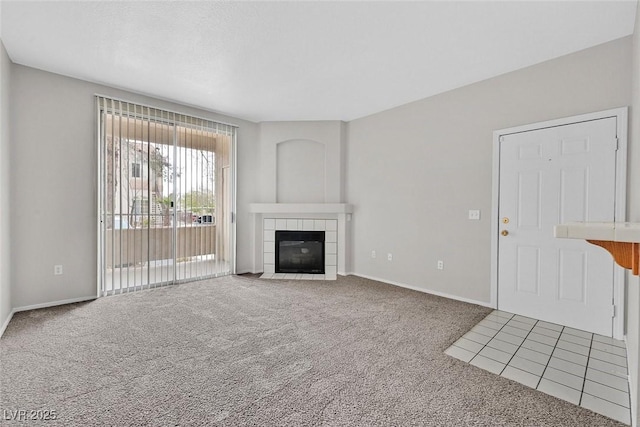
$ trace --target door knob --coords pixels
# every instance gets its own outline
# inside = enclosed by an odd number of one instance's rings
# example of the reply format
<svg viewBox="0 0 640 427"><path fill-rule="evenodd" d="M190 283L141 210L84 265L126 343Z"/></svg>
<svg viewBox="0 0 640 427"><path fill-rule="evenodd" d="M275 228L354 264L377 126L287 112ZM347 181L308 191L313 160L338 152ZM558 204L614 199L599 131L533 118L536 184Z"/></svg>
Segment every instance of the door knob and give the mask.
<svg viewBox="0 0 640 427"><path fill-rule="evenodd" d="M506 230L502 230L501 232L502 236L506 236L510 233Z"/></svg>

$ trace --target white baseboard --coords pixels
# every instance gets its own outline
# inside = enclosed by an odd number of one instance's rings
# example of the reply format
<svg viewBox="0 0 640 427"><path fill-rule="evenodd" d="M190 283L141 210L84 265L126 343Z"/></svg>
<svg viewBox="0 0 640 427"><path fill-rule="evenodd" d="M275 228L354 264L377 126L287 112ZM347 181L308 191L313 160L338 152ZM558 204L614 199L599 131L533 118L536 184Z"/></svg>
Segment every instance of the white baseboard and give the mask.
<svg viewBox="0 0 640 427"><path fill-rule="evenodd" d="M349 273L351 275L389 284L400 287L417 291L424 293L442 297L459 301L469 303L486 307L493 308L489 302L484 302L466 298L441 292L429 290L424 289L398 282L388 280L366 275L355 273Z"/></svg>
<svg viewBox="0 0 640 427"><path fill-rule="evenodd" d="M68 304L87 301L98 299L95 295L90 297L82 297L64 300L48 302L26 306L14 308L12 313L18 312L50 307Z"/></svg>
<svg viewBox="0 0 640 427"><path fill-rule="evenodd" d="M68 304L73 303L95 300L97 298L94 296L90 297L83 297L56 301L43 303L20 307L13 308L6 320L0 329L0 338L3 335L8 325L12 319L14 314L18 312L31 310L50 307Z"/></svg>
<svg viewBox="0 0 640 427"><path fill-rule="evenodd" d="M9 313L9 314L6 320L0 329L0 338L1 338L5 331L15 312L15 309Z"/></svg>

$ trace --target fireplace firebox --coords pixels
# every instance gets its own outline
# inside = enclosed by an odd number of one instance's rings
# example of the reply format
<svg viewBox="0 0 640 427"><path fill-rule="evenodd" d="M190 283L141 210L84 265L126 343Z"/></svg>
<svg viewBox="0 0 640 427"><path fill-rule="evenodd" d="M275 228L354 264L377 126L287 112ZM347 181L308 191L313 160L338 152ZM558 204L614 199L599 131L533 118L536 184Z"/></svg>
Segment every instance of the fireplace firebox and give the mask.
<svg viewBox="0 0 640 427"><path fill-rule="evenodd" d="M275 273L296 273L319 274L325 274L325 231L289 231L275 230Z"/></svg>

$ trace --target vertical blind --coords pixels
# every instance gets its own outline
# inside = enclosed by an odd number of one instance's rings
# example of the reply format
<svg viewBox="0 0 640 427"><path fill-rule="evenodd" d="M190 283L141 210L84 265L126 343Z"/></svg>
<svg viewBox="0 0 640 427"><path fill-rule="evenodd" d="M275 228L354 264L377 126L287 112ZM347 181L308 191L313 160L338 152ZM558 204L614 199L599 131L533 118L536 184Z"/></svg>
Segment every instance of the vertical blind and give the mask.
<svg viewBox="0 0 640 427"><path fill-rule="evenodd" d="M195 280L233 273L234 268L234 234L232 214L234 210L234 158L237 127L231 125L111 98L97 96L98 131L99 211L99 255L100 291L103 295L127 292L184 281Z"/></svg>

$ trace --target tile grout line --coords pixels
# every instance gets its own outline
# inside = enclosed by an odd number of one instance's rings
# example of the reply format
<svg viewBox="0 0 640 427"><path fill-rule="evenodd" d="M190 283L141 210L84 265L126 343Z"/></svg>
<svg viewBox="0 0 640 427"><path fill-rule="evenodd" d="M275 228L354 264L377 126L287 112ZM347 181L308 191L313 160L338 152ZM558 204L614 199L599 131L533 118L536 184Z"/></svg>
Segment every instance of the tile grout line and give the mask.
<svg viewBox="0 0 640 427"><path fill-rule="evenodd" d="M471 364L471 361L473 361L487 345L490 341L494 339L495 337L504 327L515 315L512 315L512 317L504 323L500 329L496 331L496 333L491 337L487 343L483 344L481 349L476 352L476 353L467 363ZM495 310L493 311L474 326L474 327L479 325L478 324L484 320L491 314L495 312L497 310ZM455 344L456 343L452 344L455 345ZM473 328L470 330L471 331ZM482 356L485 357L487 356ZM495 361L498 362L500 361Z"/></svg>
<svg viewBox="0 0 640 427"><path fill-rule="evenodd" d="M578 404L578 406L581 406L582 400L585 393L584 390L586 383L586 378L589 366L589 362L591 358L591 351L593 347L593 343L594 335L592 332L591 339L589 348L589 352L587 356L587 363L585 367L584 377L583 378L583 382L581 390L580 397Z"/></svg>
<svg viewBox="0 0 640 427"><path fill-rule="evenodd" d="M563 325L562 328L559 332L559 334L554 345L550 355L549 354L549 358L546 363L544 369L541 374L539 379L538 384L535 389L538 390L540 383L543 378L546 371L549 366L550 361L557 347L557 345L563 332L565 327ZM548 379L548 381L552 381L555 382L555 381Z"/></svg>
<svg viewBox="0 0 640 427"><path fill-rule="evenodd" d="M484 344L482 349L470 360L472 360L486 347L487 347L489 342L495 338L497 340L503 342L503 341L496 338L495 337L497 336L498 332L504 332L504 333L518 338L522 338L522 342L517 346L517 348L506 363L503 363L505 366L500 372L498 375L501 376L504 371L511 361L515 356L518 350L522 349L522 345L533 331L533 330L540 321L536 319L531 319L536 321L531 325L531 328L524 337L519 337L521 336L514 335L502 330L511 320L514 320L516 315L514 314L508 320L496 333L487 344ZM537 385L538 385L542 377L542 373L539 377L538 382L535 388L532 389L537 389ZM495 361L499 363L503 362L498 361L486 356L483 356ZM534 363L538 363L525 358L523 359L530 361ZM535 350L530 350L537 353L544 354L539 352ZM546 364L545 365L545 371L549 361L549 360L548 360ZM560 337L556 338L556 344L559 339L559 338ZM530 372L523 370L523 372L525 372L530 373ZM552 355L549 355L549 359L550 359ZM520 368L516 368L512 366L513 368L518 369ZM539 326L542 327L544 326ZM549 328L544 328L547 329ZM558 331L553 331L556 332ZM555 345L554 348L555 350ZM498 350L501 351L503 350ZM531 374L534 375L536 374Z"/></svg>
<svg viewBox="0 0 640 427"><path fill-rule="evenodd" d="M625 356L621 356L617 355L614 353L610 353L606 351L595 349L603 353L619 357L624 358L626 363L624 366L612 361L608 360L604 360L594 356L593 359L602 362L621 368L623 368L628 371L628 358Z"/></svg>
<svg viewBox="0 0 640 427"><path fill-rule="evenodd" d="M627 382L627 391L629 387L628 384L629 382L628 377L628 373L625 377L610 373L611 372L604 371L595 367L587 366L587 369L591 369L598 372L608 375L612 377L624 380ZM616 390L623 391L619 389L594 379L588 379L591 381L598 384L612 388ZM591 360L595 360L612 365L616 367L621 367L621 366L609 363L610 362L603 361L599 359L589 357L587 364ZM586 379L586 373L585 376ZM627 369L628 372L628 368Z"/></svg>
<svg viewBox="0 0 640 427"><path fill-rule="evenodd" d="M522 344L524 344L524 343L533 330L533 329L537 324L540 321L536 320L529 331L525 336L520 344L509 360L505 365L505 367L503 370L508 366L515 356L518 351L522 348ZM541 376L538 380L538 384L539 383ZM520 368L513 367L513 368L518 369ZM522 372L528 372L526 371L522 370L524 371ZM534 351L536 350L531 350ZM537 389L537 384L536 387Z"/></svg>
<svg viewBox="0 0 640 427"><path fill-rule="evenodd" d="M585 367L585 372L582 379L583 383L578 404L578 406L581 406L583 398L585 394L589 395L593 397L609 403L610 404L618 406L624 410L630 411L630 405L627 409L624 406L610 400L604 398L600 396L596 396L585 392L584 389L586 385L587 378L586 378L589 367L589 362L592 358L591 355L591 351L593 348L594 337L597 334L591 333L591 337L589 349L589 353L587 356L587 364ZM590 380L590 381L615 390L622 391L603 383L594 380ZM629 386L627 380L627 392L622 392L626 394L629 399L629 404L631 404L630 399L630 394L628 391ZM594 360L597 360L617 366L619 365L598 359L594 358ZM607 372L593 368L591 368L600 372L607 373ZM594 411L595 412L604 415L600 412Z"/></svg>
<svg viewBox="0 0 640 427"><path fill-rule="evenodd" d="M594 360L603 363L619 368L624 368L628 371L628 366L622 366L615 363L597 358L591 356L590 351L589 353L587 364L590 360ZM607 371L600 369L596 367L587 366L587 368L615 377L624 379L628 379L628 374L623 377L619 375L611 373ZM607 384L601 383L597 381L590 380L603 385L608 386ZM624 357L627 361L629 359L625 356L619 356ZM570 350L564 350L570 352ZM578 352L574 354L579 354ZM576 362L570 362L575 363Z"/></svg>

